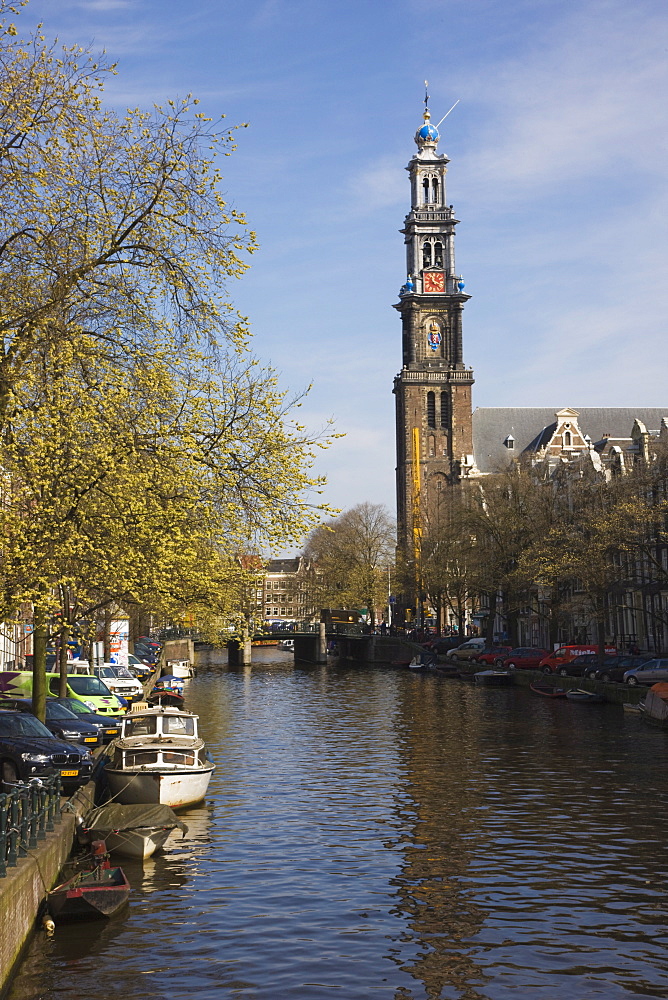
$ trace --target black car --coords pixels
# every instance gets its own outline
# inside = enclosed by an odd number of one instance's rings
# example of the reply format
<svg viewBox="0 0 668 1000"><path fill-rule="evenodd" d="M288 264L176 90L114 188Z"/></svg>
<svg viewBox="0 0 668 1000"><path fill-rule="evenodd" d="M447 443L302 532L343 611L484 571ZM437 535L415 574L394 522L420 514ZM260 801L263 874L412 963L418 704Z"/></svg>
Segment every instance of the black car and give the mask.
<svg viewBox="0 0 668 1000"><path fill-rule="evenodd" d="M138 643L135 643L134 650L134 655L141 659L148 664L154 664L159 659L160 650L148 647Z"/></svg>
<svg viewBox="0 0 668 1000"><path fill-rule="evenodd" d="M84 748L55 738L41 722L30 714L9 709L0 709L0 776L2 783L14 784L19 781L25 782L31 779L61 774L63 791L72 791L88 782L91 778L93 762L89 754Z"/></svg>
<svg viewBox="0 0 668 1000"><path fill-rule="evenodd" d="M622 682L626 671L639 667L651 659L650 655L638 655L626 654L628 655L609 656L605 658L602 666L595 664L588 668L585 676L590 677L605 682L615 681Z"/></svg>
<svg viewBox="0 0 668 1000"><path fill-rule="evenodd" d="M46 699L46 718L44 723L53 736L74 743L81 744L93 750L101 742L99 732L96 727L81 719L67 706L54 699ZM10 699L2 703L3 707L13 708L21 712L32 713L33 707L31 699Z"/></svg>
<svg viewBox="0 0 668 1000"><path fill-rule="evenodd" d="M588 676L590 670L596 671L598 668L598 654L594 653L587 653L578 656L568 663L563 664L558 668L557 673L561 676L581 677Z"/></svg>
<svg viewBox="0 0 668 1000"><path fill-rule="evenodd" d="M103 743L108 743L121 735L121 724L118 718L102 716L92 713L84 703L74 698L65 697L53 699L53 702L64 706L72 712L82 721L96 728Z"/></svg>

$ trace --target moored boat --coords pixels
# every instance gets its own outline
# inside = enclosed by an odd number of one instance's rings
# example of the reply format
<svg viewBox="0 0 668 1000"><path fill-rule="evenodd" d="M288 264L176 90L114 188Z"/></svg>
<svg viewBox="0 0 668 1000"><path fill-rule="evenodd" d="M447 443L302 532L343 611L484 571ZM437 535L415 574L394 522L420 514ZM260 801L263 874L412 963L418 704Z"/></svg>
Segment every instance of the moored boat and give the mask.
<svg viewBox="0 0 668 1000"><path fill-rule="evenodd" d="M185 700L184 696L176 691L159 689L154 689L147 697L146 701L148 705L153 706L163 705L172 707L183 708L185 704Z"/></svg>
<svg viewBox="0 0 668 1000"><path fill-rule="evenodd" d="M643 715L650 723L664 727L668 727L668 683L664 682L658 682L651 687L647 693L643 702L638 706L641 710Z"/></svg>
<svg viewBox="0 0 668 1000"><path fill-rule="evenodd" d="M189 660L168 660L164 669L171 675L181 679L188 679L193 677L195 673L195 668Z"/></svg>
<svg viewBox="0 0 668 1000"><path fill-rule="evenodd" d="M125 804L140 803L157 803L176 808L183 808L201 801L205 796L215 766L197 732L197 715L165 705L130 714L123 719L123 735L108 746L108 761L104 768L112 800Z"/></svg>
<svg viewBox="0 0 668 1000"><path fill-rule="evenodd" d="M533 692L545 697L558 698L566 697L567 693L567 690L562 688L557 688L550 685L533 682L529 686Z"/></svg>
<svg viewBox="0 0 668 1000"><path fill-rule="evenodd" d="M127 902L131 887L121 867L110 866L104 840L92 842L93 866L89 869L79 872L49 892L47 902L48 910L53 919L66 920L85 920L111 917Z"/></svg>
<svg viewBox="0 0 668 1000"><path fill-rule="evenodd" d="M161 705L165 705L179 708L183 708L185 701L184 695L185 679L172 675L165 675L158 679L152 689L146 697L147 703L152 706Z"/></svg>
<svg viewBox="0 0 668 1000"><path fill-rule="evenodd" d="M568 700L584 704L596 704L605 702L605 697L601 694L582 689L572 689L567 692L566 696Z"/></svg>
<svg viewBox="0 0 668 1000"><path fill-rule="evenodd" d="M80 839L84 836L104 839L109 852L129 857L144 859L149 857L157 850L163 847L168 837L178 827L184 836L188 828L167 805L123 804L112 802L92 810L84 817L78 835Z"/></svg>
<svg viewBox="0 0 668 1000"><path fill-rule="evenodd" d="M501 670L490 670L475 672L474 677L476 683L488 686L507 686L514 684L514 677L513 672Z"/></svg>

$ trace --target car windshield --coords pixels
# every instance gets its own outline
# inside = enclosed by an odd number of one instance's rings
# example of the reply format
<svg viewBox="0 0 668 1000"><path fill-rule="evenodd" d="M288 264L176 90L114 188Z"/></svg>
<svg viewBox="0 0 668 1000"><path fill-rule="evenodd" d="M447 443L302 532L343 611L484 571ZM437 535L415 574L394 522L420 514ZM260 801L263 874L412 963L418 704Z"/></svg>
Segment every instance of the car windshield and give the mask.
<svg viewBox="0 0 668 1000"><path fill-rule="evenodd" d="M76 694L81 695L111 697L111 693L107 687L98 678L93 676L80 675L68 676L68 684Z"/></svg>
<svg viewBox="0 0 668 1000"><path fill-rule="evenodd" d="M49 730L36 718L27 714L17 714L16 716L12 715L0 715L0 736L4 737L11 736L19 737L28 736L43 738L54 739Z"/></svg>
<svg viewBox="0 0 668 1000"><path fill-rule="evenodd" d="M58 703L47 702L46 709L46 717L48 720L65 719L72 719L77 717L75 715L70 709L63 705Z"/></svg>
<svg viewBox="0 0 668 1000"><path fill-rule="evenodd" d="M68 699L59 703L62 707L66 708L75 715L86 715L91 714L90 711L86 705L76 699Z"/></svg>
<svg viewBox="0 0 668 1000"><path fill-rule="evenodd" d="M121 678L127 678L134 679L133 676L127 667L119 665L114 668L115 673L116 677Z"/></svg>
<svg viewBox="0 0 668 1000"><path fill-rule="evenodd" d="M96 668L96 676L103 677L112 678L116 676L114 669L108 666Z"/></svg>

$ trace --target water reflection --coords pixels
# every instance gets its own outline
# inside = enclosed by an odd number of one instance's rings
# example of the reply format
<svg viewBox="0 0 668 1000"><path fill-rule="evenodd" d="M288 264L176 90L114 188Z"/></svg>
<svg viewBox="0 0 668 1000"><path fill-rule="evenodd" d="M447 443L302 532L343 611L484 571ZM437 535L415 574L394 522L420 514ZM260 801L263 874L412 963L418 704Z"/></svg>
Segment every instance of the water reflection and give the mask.
<svg viewBox="0 0 668 1000"><path fill-rule="evenodd" d="M200 714L202 732L218 763L205 804L186 813L187 838L169 837L165 852L144 863L124 863L134 889L127 911L109 924L59 929L52 942L36 937L8 1000L54 1000L65 994L101 998L120 991L126 998L316 1000L336 991L347 1000L504 1000L542 996L571 1000L668 996L668 960L659 946L666 920L663 886L666 873L665 735L612 707L559 704L518 689L487 689L405 671L294 666L291 654L262 649L251 667L230 669L215 660L187 688L187 706Z"/></svg>

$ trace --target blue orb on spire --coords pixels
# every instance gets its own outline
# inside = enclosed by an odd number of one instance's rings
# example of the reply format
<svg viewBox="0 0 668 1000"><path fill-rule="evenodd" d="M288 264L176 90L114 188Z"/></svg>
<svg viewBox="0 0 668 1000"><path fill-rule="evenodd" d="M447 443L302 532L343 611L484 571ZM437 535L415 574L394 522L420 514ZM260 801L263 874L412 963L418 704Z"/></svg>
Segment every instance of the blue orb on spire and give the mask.
<svg viewBox="0 0 668 1000"><path fill-rule="evenodd" d="M439 133L436 127L430 123L426 123L418 130L416 138L426 142L437 142L439 138Z"/></svg>

